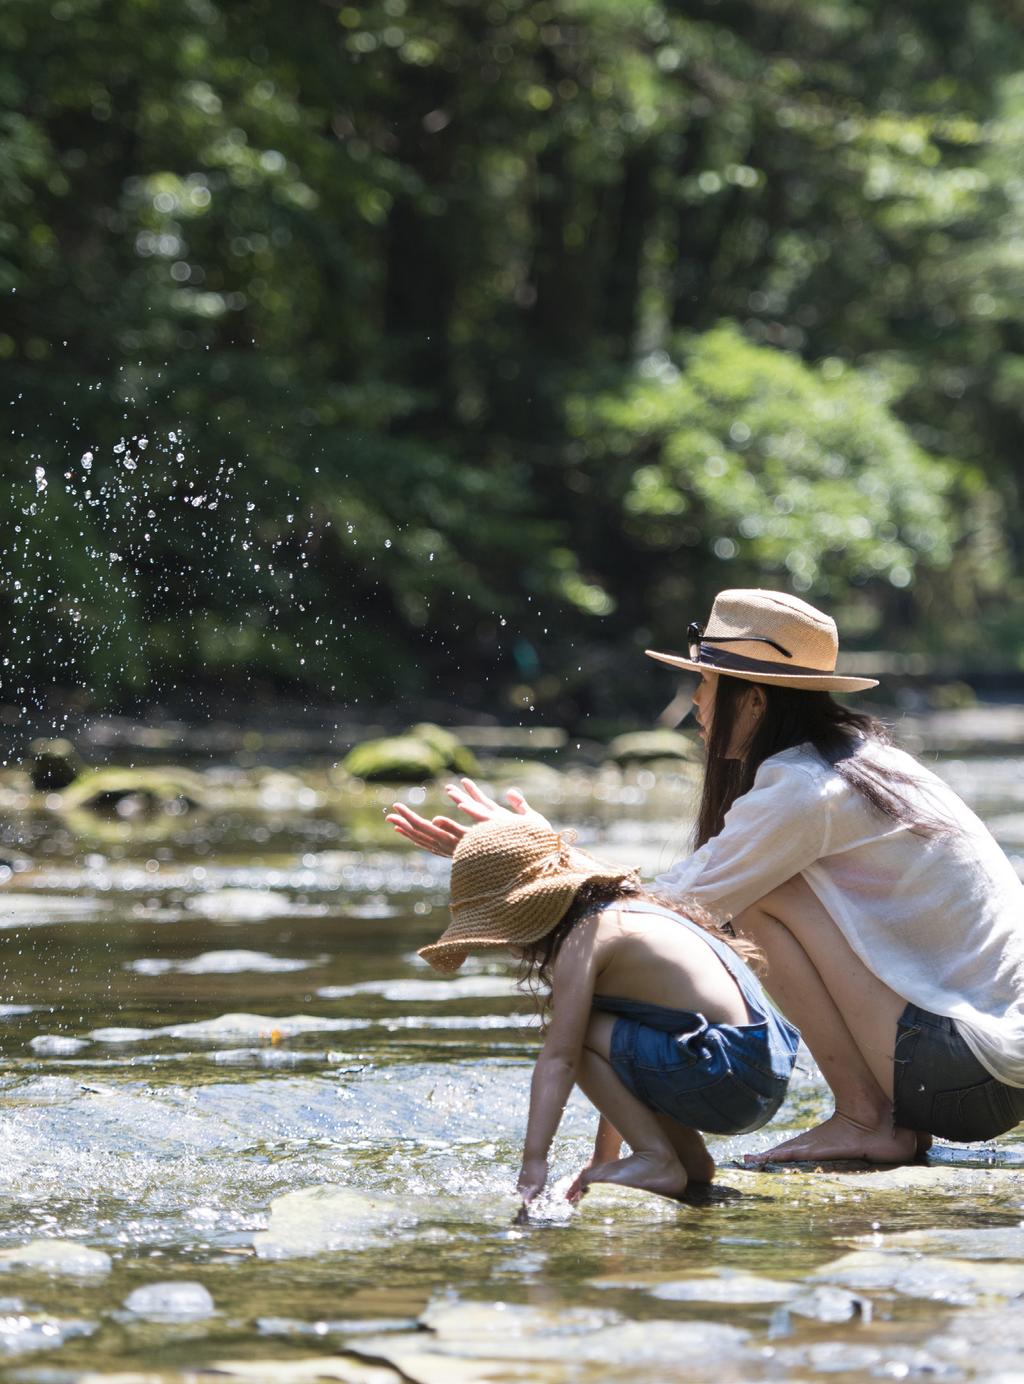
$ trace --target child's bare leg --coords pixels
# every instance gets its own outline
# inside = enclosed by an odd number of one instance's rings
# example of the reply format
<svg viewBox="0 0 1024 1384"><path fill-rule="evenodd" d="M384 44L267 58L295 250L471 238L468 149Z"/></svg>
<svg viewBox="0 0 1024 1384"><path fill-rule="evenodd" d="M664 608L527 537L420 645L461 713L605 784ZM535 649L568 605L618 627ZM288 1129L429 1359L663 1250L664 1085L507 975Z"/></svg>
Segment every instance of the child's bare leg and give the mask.
<svg viewBox="0 0 1024 1384"><path fill-rule="evenodd" d="M694 1129L684 1126L670 1117L659 1114L656 1117L663 1131L675 1150L677 1155L685 1170L690 1181L704 1183L709 1183L713 1180L716 1170L715 1162L708 1150L701 1134Z"/></svg>
<svg viewBox="0 0 1024 1384"><path fill-rule="evenodd" d="M630 1156L587 1166L566 1192L570 1200L577 1200L592 1183L600 1181L629 1186L671 1197L678 1197L686 1189L688 1174L672 1141L664 1131L658 1117L630 1092L617 1077L607 1057L614 1020L610 1015L595 1014L591 1020L577 1073L578 1084L603 1117L619 1132L632 1151Z"/></svg>
<svg viewBox="0 0 1024 1384"><path fill-rule="evenodd" d="M794 877L736 917L733 925L760 945L768 961L767 990L799 1030L835 1096L835 1113L820 1126L753 1157L750 1161L810 1161L852 1158L895 1163L913 1160L919 1147L916 1132L892 1126L893 1060L897 1023L906 1003L863 965L815 894L801 877Z"/></svg>

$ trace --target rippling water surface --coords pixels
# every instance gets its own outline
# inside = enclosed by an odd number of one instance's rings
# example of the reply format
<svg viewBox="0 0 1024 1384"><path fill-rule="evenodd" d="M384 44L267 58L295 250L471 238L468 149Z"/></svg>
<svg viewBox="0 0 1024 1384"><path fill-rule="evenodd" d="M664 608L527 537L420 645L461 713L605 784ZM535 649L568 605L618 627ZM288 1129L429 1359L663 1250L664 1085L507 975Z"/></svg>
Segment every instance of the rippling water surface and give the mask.
<svg viewBox="0 0 1024 1384"><path fill-rule="evenodd" d="M1003 1381L1024 1378L1024 1150L1018 1133L982 1150L937 1146L928 1169L747 1172L740 1156L822 1116L828 1100L808 1058L772 1131L711 1144L722 1168L718 1186L681 1208L636 1193L598 1189L574 1213L559 1193L587 1155L595 1117L575 1098L553 1151L553 1190L530 1225L514 1225L514 1187L537 1033L532 1006L500 962L474 960L456 980L440 981L414 954L445 925L446 865L392 844L376 825L387 794L339 803L297 770L292 797L180 821L173 829L81 822L10 799L2 847L13 870L0 891L4 977L0 1000L0 1352L10 1378L56 1381L104 1377L177 1379L214 1369L236 1377L378 1381L937 1378ZM536 804L582 829L585 843L654 871L680 850L691 799L688 780L599 771L537 782ZM1012 856L1024 843L1024 759L949 760L943 771L986 816Z"/></svg>

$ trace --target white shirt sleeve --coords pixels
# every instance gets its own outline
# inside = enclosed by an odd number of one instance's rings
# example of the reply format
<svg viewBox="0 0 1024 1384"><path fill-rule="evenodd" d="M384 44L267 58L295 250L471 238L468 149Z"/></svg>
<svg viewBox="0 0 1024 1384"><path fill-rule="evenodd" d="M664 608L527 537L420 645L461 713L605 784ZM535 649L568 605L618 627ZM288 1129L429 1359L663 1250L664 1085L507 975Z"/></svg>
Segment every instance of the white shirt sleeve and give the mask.
<svg viewBox="0 0 1024 1384"><path fill-rule="evenodd" d="M669 897L694 899L718 917L733 917L791 877L798 874L826 853L829 834L831 797L829 777L800 764L771 757L762 764L749 791L737 798L725 816L722 831L689 857L654 879L653 890Z"/></svg>

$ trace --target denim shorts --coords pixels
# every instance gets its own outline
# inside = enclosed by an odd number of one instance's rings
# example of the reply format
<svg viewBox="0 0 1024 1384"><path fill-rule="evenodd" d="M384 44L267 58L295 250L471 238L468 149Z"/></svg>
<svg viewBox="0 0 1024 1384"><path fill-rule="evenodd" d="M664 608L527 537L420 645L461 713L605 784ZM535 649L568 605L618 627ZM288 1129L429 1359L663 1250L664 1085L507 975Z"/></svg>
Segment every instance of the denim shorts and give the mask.
<svg viewBox="0 0 1024 1384"><path fill-rule="evenodd" d="M799 1041L798 1032L775 1014L743 1026L709 1023L703 1015L629 1000L595 995L595 1007L616 1015L610 1054L612 1068L626 1087L648 1108L687 1127L708 1133L739 1134L756 1130L772 1118L783 1101Z"/></svg>
<svg viewBox="0 0 1024 1384"><path fill-rule="evenodd" d="M1009 1086L992 1076L974 1056L952 1019L935 1015L908 1003L898 1023L895 1050L893 1118L896 1125L956 1142L971 1142L992 1139L1024 1121L1024 1089Z"/></svg>

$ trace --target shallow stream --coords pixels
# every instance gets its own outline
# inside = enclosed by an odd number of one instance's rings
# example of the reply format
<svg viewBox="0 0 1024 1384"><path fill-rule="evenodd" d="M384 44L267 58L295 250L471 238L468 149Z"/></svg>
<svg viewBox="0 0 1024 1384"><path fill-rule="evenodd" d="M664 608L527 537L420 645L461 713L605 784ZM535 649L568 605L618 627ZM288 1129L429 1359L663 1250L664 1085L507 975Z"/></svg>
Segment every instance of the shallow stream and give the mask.
<svg viewBox="0 0 1024 1384"><path fill-rule="evenodd" d="M455 981L438 980L414 954L444 926L446 865L392 843L376 824L389 793L333 797L323 768L295 763L236 804L163 824L74 820L5 789L0 935L5 961L0 1010L0 1352L7 1378L40 1381L225 1378L370 1381L835 1380L933 1378L1006 1384L1024 1375L1024 1129L984 1149L937 1144L926 1168L748 1171L741 1156L819 1118L829 1109L824 1087L805 1053L780 1119L754 1136L709 1142L722 1170L717 1185L682 1208L633 1192L597 1189L573 1212L559 1194L588 1154L595 1117L575 1098L553 1149L554 1190L528 1225L514 1224L514 1190L536 1031L532 1007L500 962L474 962ZM693 788L688 777L582 769L560 783L536 769L532 797L590 846L654 871L682 848ZM947 761L940 767L989 822L1012 856L1024 846L1024 759L1008 755ZM224 763L209 771L212 784L241 781Z"/></svg>

